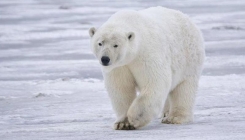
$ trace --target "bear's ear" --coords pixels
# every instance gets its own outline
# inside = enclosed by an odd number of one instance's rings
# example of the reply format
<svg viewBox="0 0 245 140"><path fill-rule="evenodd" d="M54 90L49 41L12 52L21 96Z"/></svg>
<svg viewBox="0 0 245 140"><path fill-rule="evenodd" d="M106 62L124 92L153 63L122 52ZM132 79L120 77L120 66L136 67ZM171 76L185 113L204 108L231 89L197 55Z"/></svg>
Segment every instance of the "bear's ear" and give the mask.
<svg viewBox="0 0 245 140"><path fill-rule="evenodd" d="M127 35L128 40L133 40L135 36L134 32L129 32Z"/></svg>
<svg viewBox="0 0 245 140"><path fill-rule="evenodd" d="M89 33L90 37L93 37L94 33L95 35L96 29L93 27L92 27L89 29Z"/></svg>

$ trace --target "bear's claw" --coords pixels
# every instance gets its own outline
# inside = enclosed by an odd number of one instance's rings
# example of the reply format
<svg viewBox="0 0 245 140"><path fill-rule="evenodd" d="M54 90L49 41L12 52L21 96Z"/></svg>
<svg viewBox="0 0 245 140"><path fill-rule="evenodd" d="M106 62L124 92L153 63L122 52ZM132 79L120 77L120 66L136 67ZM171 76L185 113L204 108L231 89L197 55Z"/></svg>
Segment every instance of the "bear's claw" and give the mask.
<svg viewBox="0 0 245 140"><path fill-rule="evenodd" d="M163 117L162 123L169 124L182 124L187 123L191 121L191 117L187 115L178 115L180 116L174 115L176 116L170 115L168 113L168 116L164 118Z"/></svg>
<svg viewBox="0 0 245 140"><path fill-rule="evenodd" d="M116 123L114 125L114 129L117 130L133 130L136 128L128 122L128 119L125 119L125 121Z"/></svg>

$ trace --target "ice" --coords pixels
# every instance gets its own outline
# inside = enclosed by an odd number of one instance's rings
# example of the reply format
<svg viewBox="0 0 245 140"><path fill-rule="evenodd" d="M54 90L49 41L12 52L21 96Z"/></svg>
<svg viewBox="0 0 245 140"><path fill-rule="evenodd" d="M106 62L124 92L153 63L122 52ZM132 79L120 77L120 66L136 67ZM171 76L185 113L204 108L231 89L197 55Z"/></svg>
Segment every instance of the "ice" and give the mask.
<svg viewBox="0 0 245 140"><path fill-rule="evenodd" d="M52 139L63 140L72 139L77 140L86 139L132 139L136 140L151 139L190 140L195 139L202 140L245 140L245 134L245 60L245 1L241 0L224 1L212 0L158 1L142 0L133 1L91 0L54 0L50 1L32 0L0 0L0 140L41 140ZM99 63L92 54L89 45L88 29L93 26L98 27L113 13L122 9L143 9L151 6L163 6L179 10L189 15L202 31L205 39L207 57L205 61L203 74L199 83L199 87L194 114L194 122L190 124L176 125L162 124L160 118L156 118L146 127L133 131L116 131L112 129L115 116L105 89Z"/></svg>

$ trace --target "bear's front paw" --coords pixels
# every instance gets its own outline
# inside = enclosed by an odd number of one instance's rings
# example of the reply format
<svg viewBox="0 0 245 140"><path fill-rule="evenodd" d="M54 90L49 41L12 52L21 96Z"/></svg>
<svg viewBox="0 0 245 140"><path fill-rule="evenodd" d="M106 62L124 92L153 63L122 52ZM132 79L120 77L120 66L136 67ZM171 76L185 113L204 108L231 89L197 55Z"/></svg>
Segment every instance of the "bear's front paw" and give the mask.
<svg viewBox="0 0 245 140"><path fill-rule="evenodd" d="M114 125L114 129L117 130L133 130L136 128L134 126L130 124L127 118L125 120L120 122L116 122Z"/></svg>
<svg viewBox="0 0 245 140"><path fill-rule="evenodd" d="M130 111L129 109L128 115L127 113L129 123L135 127L136 129L140 127L142 127L148 124L151 120L151 116L148 114L151 114L140 109L138 110L131 109Z"/></svg>
<svg viewBox="0 0 245 140"><path fill-rule="evenodd" d="M185 115L177 113L173 113L175 114L168 114L167 117L163 118L162 123L171 124L181 124L190 122L192 120L192 116L190 115Z"/></svg>

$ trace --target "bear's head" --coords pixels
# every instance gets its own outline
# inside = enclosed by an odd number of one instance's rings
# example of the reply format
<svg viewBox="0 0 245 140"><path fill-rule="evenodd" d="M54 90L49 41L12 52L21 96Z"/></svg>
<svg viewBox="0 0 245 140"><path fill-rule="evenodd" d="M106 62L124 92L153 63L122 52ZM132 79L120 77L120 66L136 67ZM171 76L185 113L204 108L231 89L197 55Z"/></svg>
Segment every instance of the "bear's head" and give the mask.
<svg viewBox="0 0 245 140"><path fill-rule="evenodd" d="M93 52L96 57L99 61L102 66L103 70L107 71L107 72L117 67L123 66L128 64L129 63L135 58L135 54L137 50L135 40L135 36L134 32L126 32L114 27L110 27L106 26L108 27L102 27L97 30L93 27L89 29L89 34L91 38L91 43L90 45Z"/></svg>

